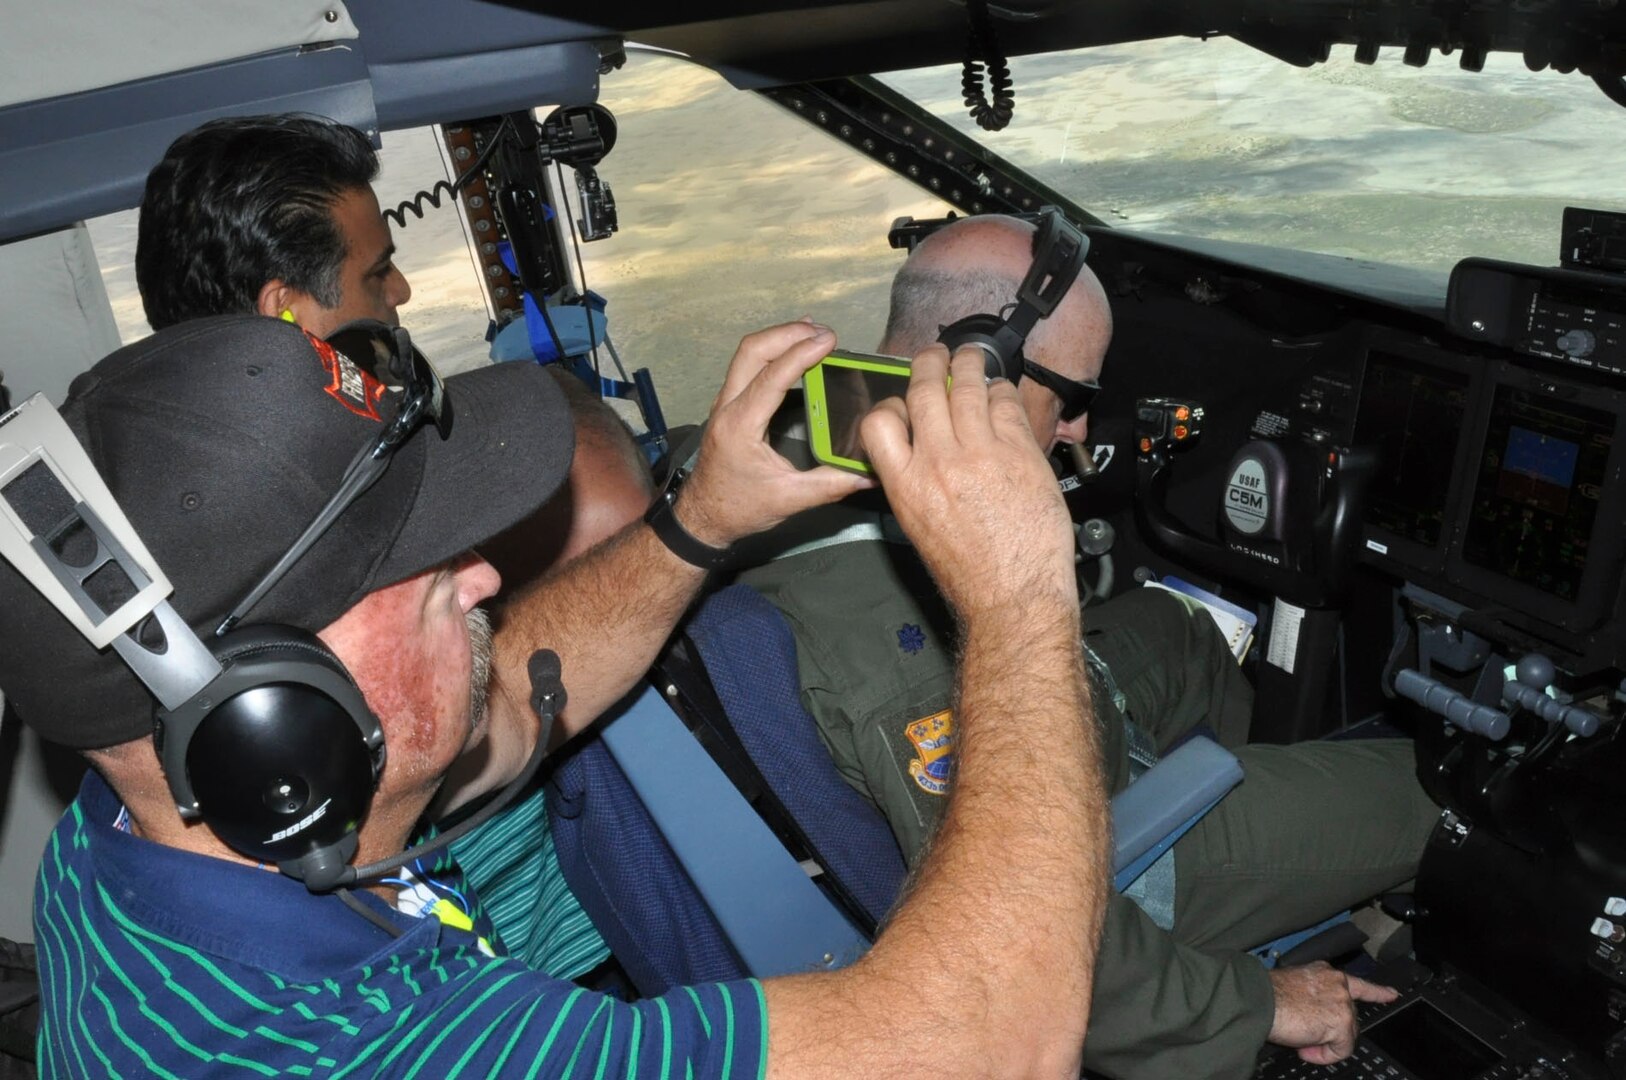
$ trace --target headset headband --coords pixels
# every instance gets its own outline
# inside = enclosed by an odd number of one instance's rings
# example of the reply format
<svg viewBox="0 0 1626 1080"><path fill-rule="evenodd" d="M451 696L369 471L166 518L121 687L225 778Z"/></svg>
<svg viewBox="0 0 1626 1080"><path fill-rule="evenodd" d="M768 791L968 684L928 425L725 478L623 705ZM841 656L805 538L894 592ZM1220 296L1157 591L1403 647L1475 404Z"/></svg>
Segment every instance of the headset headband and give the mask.
<svg viewBox="0 0 1626 1080"><path fill-rule="evenodd" d="M43 396L37 394L0 419L0 553L96 648L113 647L165 708L179 706L220 675L221 666L166 600L174 589L117 502L85 450L58 412ZM17 504L5 490L35 468L44 469L56 486L55 492L41 492L40 508ZM111 578L115 566L129 588L111 613L91 597L85 583L105 570ZM58 551L58 545L76 530L95 542L94 556L81 566L68 563ZM128 632L150 616L163 629L163 652L150 650ZM41 511L55 520L40 521Z"/></svg>
<svg viewBox="0 0 1626 1080"><path fill-rule="evenodd" d="M1017 309L1007 321L1025 337L1037 321L1050 315L1074 283L1084 265L1088 250L1088 238L1053 206L1041 210L1041 223L1033 242L1034 260L1017 293Z"/></svg>
<svg viewBox="0 0 1626 1080"><path fill-rule="evenodd" d="M1032 263L1007 314L973 314L942 328L938 339L952 351L963 345L975 345L986 353L988 376L1003 376L1014 384L1021 379L1024 368L1023 345L1038 321L1050 315L1080 275L1088 250L1088 238L1054 207L1045 207L1038 215L1038 230L1034 235ZM894 243L906 225L901 220L893 226Z"/></svg>

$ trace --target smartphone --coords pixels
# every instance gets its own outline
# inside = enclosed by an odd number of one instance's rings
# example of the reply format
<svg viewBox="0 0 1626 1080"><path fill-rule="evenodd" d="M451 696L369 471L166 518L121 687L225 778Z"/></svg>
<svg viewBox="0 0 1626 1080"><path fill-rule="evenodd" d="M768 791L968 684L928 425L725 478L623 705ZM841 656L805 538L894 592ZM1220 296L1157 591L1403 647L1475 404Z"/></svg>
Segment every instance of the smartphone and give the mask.
<svg viewBox="0 0 1626 1080"><path fill-rule="evenodd" d="M810 446L816 461L869 475L872 470L859 438L859 422L878 402L888 397L902 397L907 390L910 374L910 360L903 358L836 350L805 373L803 380Z"/></svg>

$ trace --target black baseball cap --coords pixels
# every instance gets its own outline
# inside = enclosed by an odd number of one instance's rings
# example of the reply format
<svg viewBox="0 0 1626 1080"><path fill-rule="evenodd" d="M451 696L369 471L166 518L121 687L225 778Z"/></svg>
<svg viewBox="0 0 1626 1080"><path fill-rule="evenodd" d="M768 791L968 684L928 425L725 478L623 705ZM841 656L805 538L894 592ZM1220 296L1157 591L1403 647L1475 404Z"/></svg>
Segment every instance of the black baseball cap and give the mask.
<svg viewBox="0 0 1626 1080"><path fill-rule="evenodd" d="M60 411L174 588L170 603L203 638L290 546L337 489L348 466L391 418L399 397L340 352L281 320L245 315L186 321L113 353L75 380ZM394 453L387 470L252 610L246 624L277 622L317 632L368 594L470 550L536 510L553 494L568 474L574 443L571 416L558 386L535 364L507 363L466 372L444 380L454 420L445 440L428 424ZM9 563L0 558L0 690L25 722L50 741L81 749L112 746L151 734L154 699L111 649L95 650Z"/></svg>

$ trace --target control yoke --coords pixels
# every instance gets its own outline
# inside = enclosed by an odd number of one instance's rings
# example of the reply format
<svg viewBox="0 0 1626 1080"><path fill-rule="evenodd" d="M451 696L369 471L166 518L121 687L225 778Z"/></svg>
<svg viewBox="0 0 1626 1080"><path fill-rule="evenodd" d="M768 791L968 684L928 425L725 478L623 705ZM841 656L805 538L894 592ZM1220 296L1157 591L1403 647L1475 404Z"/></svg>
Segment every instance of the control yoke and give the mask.
<svg viewBox="0 0 1626 1080"><path fill-rule="evenodd" d="M1178 520L1167 507L1172 454L1198 440L1204 408L1193 401L1168 398L1142 398L1136 406L1137 486L1136 514L1140 528L1170 555L1223 579L1240 582L1300 606L1320 609L1334 605L1347 589L1360 530L1363 494L1376 470L1377 452L1366 448L1331 448L1313 443L1256 438L1243 445L1229 464L1218 540L1202 536Z"/></svg>

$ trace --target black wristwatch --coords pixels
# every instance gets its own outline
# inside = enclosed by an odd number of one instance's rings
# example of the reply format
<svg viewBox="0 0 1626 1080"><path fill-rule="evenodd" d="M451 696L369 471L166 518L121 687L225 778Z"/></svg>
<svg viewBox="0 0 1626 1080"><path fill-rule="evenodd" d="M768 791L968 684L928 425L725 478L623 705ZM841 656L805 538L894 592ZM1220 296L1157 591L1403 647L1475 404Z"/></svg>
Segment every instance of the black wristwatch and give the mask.
<svg viewBox="0 0 1626 1080"><path fill-rule="evenodd" d="M731 563L733 552L731 548L719 548L705 543L695 537L684 528L675 515L674 509L677 496L689 474L687 470L678 468L644 514L644 520L651 528L657 537L670 551L689 564L707 571L723 569Z"/></svg>

